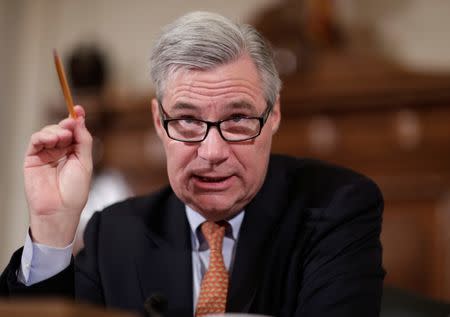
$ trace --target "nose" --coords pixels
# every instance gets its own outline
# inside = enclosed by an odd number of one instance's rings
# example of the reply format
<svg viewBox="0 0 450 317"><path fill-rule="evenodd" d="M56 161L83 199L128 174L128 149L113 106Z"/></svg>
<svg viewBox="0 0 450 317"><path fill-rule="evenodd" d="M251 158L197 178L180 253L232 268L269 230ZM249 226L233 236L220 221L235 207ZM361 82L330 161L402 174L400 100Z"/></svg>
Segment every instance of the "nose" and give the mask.
<svg viewBox="0 0 450 317"><path fill-rule="evenodd" d="M198 156L204 160L208 161L210 164L217 165L225 161L229 156L230 152L230 144L221 137L219 132L216 127L211 127L207 136L200 144L198 150Z"/></svg>

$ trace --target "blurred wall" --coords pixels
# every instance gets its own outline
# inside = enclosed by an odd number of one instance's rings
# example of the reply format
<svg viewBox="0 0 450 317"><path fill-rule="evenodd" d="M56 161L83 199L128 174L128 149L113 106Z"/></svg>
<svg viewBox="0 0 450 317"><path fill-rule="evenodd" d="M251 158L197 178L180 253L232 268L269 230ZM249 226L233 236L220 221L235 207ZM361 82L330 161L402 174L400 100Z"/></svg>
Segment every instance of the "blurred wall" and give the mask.
<svg viewBox="0 0 450 317"><path fill-rule="evenodd" d="M5 169L7 160L6 158L6 154L4 150L0 150L1 163L0 166L0 176L2 177L2 181L0 183L0 212L4 210L6 195L5 196L6 186L6 181L4 181ZM0 74L0 118L4 118L7 114L6 103L7 105L8 101L5 96L7 80L2 76ZM0 1L0 41L4 43L5 42L6 34L5 28L6 26L6 1ZM6 137L5 133L8 131L8 127L3 124L4 120L0 119L0 147L3 148L6 143ZM0 49L0 73L6 73L7 71L4 65L6 54L5 50ZM4 232L4 221L0 221L0 232ZM0 246L4 243L2 243L0 239ZM2 219L1 215L0 219Z"/></svg>
<svg viewBox="0 0 450 317"><path fill-rule="evenodd" d="M450 30L450 22L448 18L450 13L450 1L443 0L340 0L335 2L340 21L347 31L358 29L363 30L359 35L362 41L366 41L368 36L373 38L377 43L378 48L401 64L419 71L425 71L446 72L450 70L450 42L447 37Z"/></svg>
<svg viewBox="0 0 450 317"><path fill-rule="evenodd" d="M2 159L0 174L2 181L2 191L0 215L1 222L0 229L0 266L6 265L6 260L13 249L19 246L27 227L27 218L26 205L23 195L22 168L22 159L27 140L36 123L40 121L39 102L40 74L39 52L42 21L42 11L37 2L29 1L13 1L1 0L1 25L0 32L2 37L1 52L2 71L0 72L1 94L1 117L0 122L2 141L0 150Z"/></svg>

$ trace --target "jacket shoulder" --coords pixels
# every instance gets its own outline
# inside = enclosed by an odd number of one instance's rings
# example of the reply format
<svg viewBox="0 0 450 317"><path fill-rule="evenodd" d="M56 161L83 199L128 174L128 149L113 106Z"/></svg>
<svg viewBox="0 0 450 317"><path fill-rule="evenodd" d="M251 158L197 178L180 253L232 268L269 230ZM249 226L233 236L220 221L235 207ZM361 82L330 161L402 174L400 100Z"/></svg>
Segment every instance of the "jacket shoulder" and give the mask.
<svg viewBox="0 0 450 317"><path fill-rule="evenodd" d="M379 201L383 201L381 192L377 184L368 177L360 173L347 168L322 161L308 158L297 158L279 155L272 155L269 167L269 174L277 173L281 173L287 180L289 191L294 195L303 194L307 196L308 204L312 207L326 207L340 192L355 188L366 196Z"/></svg>

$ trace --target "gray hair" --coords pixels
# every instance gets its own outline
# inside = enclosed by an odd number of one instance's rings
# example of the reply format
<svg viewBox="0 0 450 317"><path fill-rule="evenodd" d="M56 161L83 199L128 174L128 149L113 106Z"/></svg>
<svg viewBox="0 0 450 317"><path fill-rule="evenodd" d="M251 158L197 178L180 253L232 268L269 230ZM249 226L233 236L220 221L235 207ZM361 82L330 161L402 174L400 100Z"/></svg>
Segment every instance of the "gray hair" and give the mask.
<svg viewBox="0 0 450 317"><path fill-rule="evenodd" d="M188 69L207 70L236 60L244 54L249 54L255 65L261 79L266 100L269 105L274 105L281 88L281 82L273 60L273 54L270 46L254 27L246 24L239 25L218 14L198 11L187 14L179 18L164 29L152 52L150 60L150 71L156 90L156 96L160 101L164 95L166 81L169 75L181 69Z"/></svg>

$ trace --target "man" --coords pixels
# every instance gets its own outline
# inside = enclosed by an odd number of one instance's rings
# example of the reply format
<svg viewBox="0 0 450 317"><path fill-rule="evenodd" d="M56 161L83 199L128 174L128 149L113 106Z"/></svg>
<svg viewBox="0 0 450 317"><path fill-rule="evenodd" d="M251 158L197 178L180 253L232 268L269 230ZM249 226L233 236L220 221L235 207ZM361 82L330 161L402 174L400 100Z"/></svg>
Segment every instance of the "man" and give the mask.
<svg viewBox="0 0 450 317"><path fill-rule="evenodd" d="M280 124L280 81L268 46L260 35L250 26L235 24L216 14L197 12L183 16L165 29L152 53L151 72L156 89L156 97L152 102L153 121L166 153L170 186L147 197L134 198L112 206L92 218L85 232L85 249L72 261L70 253L80 213L86 201L91 174L91 138L84 125L84 110L77 105L78 119L66 119L55 125L46 127L32 136L24 167L26 193L30 211L30 232L23 251L17 251L1 278L0 289L3 294L63 294L106 306L142 311L147 300L147 310L174 316L201 316L208 313L241 312L281 316L378 316L384 272L381 266L381 247L379 237L381 227L382 197L376 185L365 177L344 169L313 161L270 155L271 141Z"/></svg>

